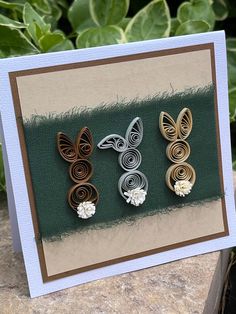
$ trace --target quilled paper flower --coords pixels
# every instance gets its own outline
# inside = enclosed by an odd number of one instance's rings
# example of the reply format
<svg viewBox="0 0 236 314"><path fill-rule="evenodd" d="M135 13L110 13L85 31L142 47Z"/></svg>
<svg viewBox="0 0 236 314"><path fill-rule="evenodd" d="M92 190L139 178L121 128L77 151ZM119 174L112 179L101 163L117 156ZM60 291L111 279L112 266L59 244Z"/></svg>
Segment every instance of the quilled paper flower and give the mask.
<svg viewBox="0 0 236 314"><path fill-rule="evenodd" d="M182 181L177 181L174 186L175 191L176 195L178 195L182 197L184 197L190 193L192 188L192 186L191 182L190 182L186 180L180 180Z"/></svg>
<svg viewBox="0 0 236 314"><path fill-rule="evenodd" d="M95 214L96 210L96 208L94 204L92 202L88 201L87 202L83 202L78 205L77 210L78 217L83 219L87 219L91 217Z"/></svg>
<svg viewBox="0 0 236 314"><path fill-rule="evenodd" d="M128 190L127 192L124 192L124 195L128 197L126 201L128 203L130 203L135 206L138 206L144 203L147 193L147 192L142 189L138 188L132 190Z"/></svg>

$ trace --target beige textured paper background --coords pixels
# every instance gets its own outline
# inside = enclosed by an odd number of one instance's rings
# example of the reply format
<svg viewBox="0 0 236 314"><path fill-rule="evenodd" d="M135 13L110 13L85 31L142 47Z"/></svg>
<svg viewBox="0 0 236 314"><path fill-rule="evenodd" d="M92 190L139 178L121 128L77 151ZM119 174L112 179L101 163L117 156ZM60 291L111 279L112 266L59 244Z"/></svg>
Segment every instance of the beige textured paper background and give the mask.
<svg viewBox="0 0 236 314"><path fill-rule="evenodd" d="M210 49L173 55L91 67L18 77L17 82L23 117L29 117L33 114L45 114L51 112L60 112L68 110L75 106L82 106L95 107L103 102L110 103L124 98L128 100L137 97L141 98L161 92L168 92L181 91L191 87L201 87L212 83ZM49 276L70 270L112 259L137 253L224 231L221 202L217 201L196 207L185 207L169 214L157 215L145 218L132 225L123 224L109 229L88 231L84 233L76 233L66 238L62 241L50 242L43 242L46 265Z"/></svg>
<svg viewBox="0 0 236 314"><path fill-rule="evenodd" d="M191 52L167 56L103 65L87 68L79 68L75 69L20 77L17 78L17 84L20 91L20 100L22 108L22 113L24 117L29 117L33 114L45 114L49 112L58 112L68 110L75 106L81 106L94 107L104 102L109 103L125 99L129 100L137 97L141 98L161 92L181 91L193 87L202 87L207 85L212 82L211 71L211 63L210 50L200 50Z"/></svg>
<svg viewBox="0 0 236 314"><path fill-rule="evenodd" d="M224 231L222 212L221 201L214 201L203 206L193 207L185 207L169 214L158 215L146 217L132 225L121 225L107 229L95 230L82 234L77 233L65 238L63 241L53 242L43 242L48 274L49 276L69 270L109 260L116 258L150 250L154 248L161 247L180 242Z"/></svg>

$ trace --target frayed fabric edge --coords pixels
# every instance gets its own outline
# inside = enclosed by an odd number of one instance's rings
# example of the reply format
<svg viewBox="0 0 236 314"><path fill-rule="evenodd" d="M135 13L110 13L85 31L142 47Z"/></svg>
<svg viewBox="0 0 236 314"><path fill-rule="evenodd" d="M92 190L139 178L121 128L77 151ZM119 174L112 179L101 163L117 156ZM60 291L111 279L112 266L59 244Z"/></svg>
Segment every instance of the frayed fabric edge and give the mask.
<svg viewBox="0 0 236 314"><path fill-rule="evenodd" d="M93 115L102 111L106 112L115 110L117 111L121 111L130 107L134 105L141 107L148 101L156 101L168 99L174 97L185 97L189 95L198 94L206 94L210 92L213 88L212 84L202 87L189 88L184 91L178 92L172 91L174 92L164 92L142 98L137 97L132 100L128 101L125 98L113 103L102 103L94 108L83 106L79 107L75 105L72 109L61 113L51 112L47 114L43 115L33 114L28 118L23 118L24 126L29 128L38 126L48 122L50 120L55 120L59 121L67 119L76 118L79 116L86 116L88 119L90 115Z"/></svg>
<svg viewBox="0 0 236 314"><path fill-rule="evenodd" d="M188 203L180 204L169 206L165 208L157 209L152 210L147 213L141 213L134 216L127 217L114 220L107 222L100 223L89 226L69 232L65 232L57 235L44 237L42 234L38 234L37 239L36 237L36 242L42 242L40 241L48 242L61 241L67 237L71 235L84 233L88 232L92 230L98 230L111 228L122 224L133 225L143 218L156 215L160 215L169 214L175 211L182 209L186 207L198 207L222 199L225 195L219 195L213 197L202 200L194 201Z"/></svg>

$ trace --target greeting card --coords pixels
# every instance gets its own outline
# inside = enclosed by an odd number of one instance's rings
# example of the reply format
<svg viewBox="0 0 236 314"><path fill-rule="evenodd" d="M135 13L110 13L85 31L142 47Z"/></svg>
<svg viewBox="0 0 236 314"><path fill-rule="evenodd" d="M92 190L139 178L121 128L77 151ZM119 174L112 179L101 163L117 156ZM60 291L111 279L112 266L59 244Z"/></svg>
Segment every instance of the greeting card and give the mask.
<svg viewBox="0 0 236 314"><path fill-rule="evenodd" d="M228 110L226 62L224 32L211 33L72 51L0 60L0 89L1 114L6 156L5 163L9 171L8 189L12 188L13 192L10 196L14 201L31 296L36 296L104 277L131 271L190 256L229 247L235 244L235 218L230 150Z"/></svg>

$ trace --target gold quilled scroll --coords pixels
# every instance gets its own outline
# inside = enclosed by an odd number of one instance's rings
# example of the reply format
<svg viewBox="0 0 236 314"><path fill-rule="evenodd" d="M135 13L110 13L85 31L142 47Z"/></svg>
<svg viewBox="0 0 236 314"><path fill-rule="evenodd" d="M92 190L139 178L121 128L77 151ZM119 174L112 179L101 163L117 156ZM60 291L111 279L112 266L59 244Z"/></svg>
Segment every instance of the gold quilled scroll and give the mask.
<svg viewBox="0 0 236 314"><path fill-rule="evenodd" d="M185 161L190 157L191 149L189 144L186 140L190 134L192 130L193 123L192 114L189 108L185 108L179 113L176 123L174 120L167 112L161 112L159 119L159 127L162 134L164 138L170 142L166 149L166 154L168 159L173 163L168 169L166 173L166 183L170 190L174 191L177 195L183 197L189 194L191 191L196 179L196 174L194 168L189 164Z"/></svg>
<svg viewBox="0 0 236 314"><path fill-rule="evenodd" d="M93 139L91 131L87 127L83 127L77 136L76 142L74 144L67 135L61 132L57 132L57 144L58 150L60 154L63 159L71 164L69 168L69 176L76 184L69 189L68 194L68 202L70 206L73 210L77 212L79 218L83 219L87 219L91 217L95 214L96 210L96 206L99 199L99 195L97 190L95 186L88 182L92 176L93 172L93 168L92 165L88 159L91 155L93 151Z"/></svg>

